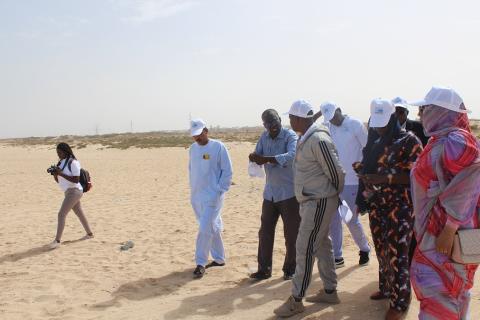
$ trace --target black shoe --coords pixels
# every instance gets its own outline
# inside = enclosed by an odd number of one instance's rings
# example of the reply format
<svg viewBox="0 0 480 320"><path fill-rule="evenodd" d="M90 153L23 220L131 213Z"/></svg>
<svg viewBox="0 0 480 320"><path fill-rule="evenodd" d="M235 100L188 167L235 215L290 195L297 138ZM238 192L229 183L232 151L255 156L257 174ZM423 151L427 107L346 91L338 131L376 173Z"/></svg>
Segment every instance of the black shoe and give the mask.
<svg viewBox="0 0 480 320"><path fill-rule="evenodd" d="M219 263L215 261L213 261L209 263L205 266L205 269L212 267L221 267L225 266L225 263Z"/></svg>
<svg viewBox="0 0 480 320"><path fill-rule="evenodd" d="M377 291L370 295L370 299L375 301L387 299L389 298L389 295L387 294L382 293L381 291Z"/></svg>
<svg viewBox="0 0 480 320"><path fill-rule="evenodd" d="M205 268L203 266L199 265L198 264L193 272L193 277L197 279L202 278L205 273Z"/></svg>
<svg viewBox="0 0 480 320"><path fill-rule="evenodd" d="M265 271L258 271L251 274L250 273L250 278L253 279L259 280L263 280L267 279L271 277L271 273L263 272Z"/></svg>
<svg viewBox="0 0 480 320"><path fill-rule="evenodd" d="M359 257L360 255L359 264L361 266L367 266L369 263L369 252L361 251L359 251Z"/></svg>
<svg viewBox="0 0 480 320"><path fill-rule="evenodd" d="M294 275L294 273L286 272L284 272L283 279L287 281L288 280L292 280Z"/></svg>
<svg viewBox="0 0 480 320"><path fill-rule="evenodd" d="M344 260L342 256L341 258L335 258L335 269L341 268L345 266Z"/></svg>

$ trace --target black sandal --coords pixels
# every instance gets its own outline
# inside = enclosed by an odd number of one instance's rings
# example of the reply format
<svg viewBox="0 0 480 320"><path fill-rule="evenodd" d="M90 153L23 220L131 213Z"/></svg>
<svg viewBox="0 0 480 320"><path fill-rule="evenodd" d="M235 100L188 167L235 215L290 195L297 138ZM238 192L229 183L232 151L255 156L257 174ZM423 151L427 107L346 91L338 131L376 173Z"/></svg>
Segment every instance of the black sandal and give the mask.
<svg viewBox="0 0 480 320"><path fill-rule="evenodd" d="M212 267L221 267L225 266L225 263L219 263L215 261L213 261L209 263L205 266L205 269Z"/></svg>

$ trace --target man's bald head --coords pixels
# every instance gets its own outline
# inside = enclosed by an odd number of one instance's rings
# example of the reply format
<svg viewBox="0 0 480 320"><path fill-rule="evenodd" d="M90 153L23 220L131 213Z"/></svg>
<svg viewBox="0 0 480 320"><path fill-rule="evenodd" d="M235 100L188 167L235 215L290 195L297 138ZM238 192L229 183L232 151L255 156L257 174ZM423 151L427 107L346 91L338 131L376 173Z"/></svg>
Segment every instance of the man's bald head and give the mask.
<svg viewBox="0 0 480 320"><path fill-rule="evenodd" d="M261 115L263 121L269 121L276 120L281 121L281 119L277 111L273 109L267 109L262 113L262 117Z"/></svg>
<svg viewBox="0 0 480 320"><path fill-rule="evenodd" d="M272 138L275 138L279 133L281 129L281 119L277 111L273 109L266 109L262 114L262 118L263 124L265 128L269 133Z"/></svg>

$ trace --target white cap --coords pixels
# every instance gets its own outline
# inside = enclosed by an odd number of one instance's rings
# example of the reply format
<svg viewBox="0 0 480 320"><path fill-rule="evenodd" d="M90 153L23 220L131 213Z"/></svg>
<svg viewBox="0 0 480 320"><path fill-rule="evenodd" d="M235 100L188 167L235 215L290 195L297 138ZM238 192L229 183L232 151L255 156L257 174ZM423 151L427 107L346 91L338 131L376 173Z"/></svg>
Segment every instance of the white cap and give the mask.
<svg viewBox="0 0 480 320"><path fill-rule="evenodd" d="M335 113L335 112L338 108L338 107L334 102L328 101L321 104L320 109L324 117L324 121L326 122L331 120L334 117Z"/></svg>
<svg viewBox="0 0 480 320"><path fill-rule="evenodd" d="M285 114L297 116L303 118L309 118L313 117L314 113L312 106L307 102L303 100L298 100L293 103L290 108L289 112Z"/></svg>
<svg viewBox="0 0 480 320"><path fill-rule="evenodd" d="M382 128L386 126L390 120L391 116L395 111L395 108L391 101L382 99L375 99L371 101L370 111L371 109L370 121L369 126L373 128Z"/></svg>
<svg viewBox="0 0 480 320"><path fill-rule="evenodd" d="M453 88L445 87L433 86L423 100L411 103L409 104L417 106L434 105L453 111L461 113L470 113L471 111L460 108L463 103L462 99L457 92Z"/></svg>
<svg viewBox="0 0 480 320"><path fill-rule="evenodd" d="M201 119L195 119L190 121L190 132L191 136L196 136L201 134L204 128L206 128L206 122Z"/></svg>
<svg viewBox="0 0 480 320"><path fill-rule="evenodd" d="M392 98L391 102L394 106L395 107L401 107L405 109L409 110L409 105L406 100L400 97L397 97L393 99Z"/></svg>

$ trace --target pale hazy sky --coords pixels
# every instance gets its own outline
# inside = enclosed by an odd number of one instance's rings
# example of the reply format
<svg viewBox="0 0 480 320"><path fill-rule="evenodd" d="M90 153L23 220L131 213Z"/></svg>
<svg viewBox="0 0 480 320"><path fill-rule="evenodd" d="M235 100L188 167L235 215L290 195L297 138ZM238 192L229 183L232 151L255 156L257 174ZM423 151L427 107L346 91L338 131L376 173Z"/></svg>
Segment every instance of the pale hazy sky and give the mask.
<svg viewBox="0 0 480 320"><path fill-rule="evenodd" d="M260 114L266 108L273 107L284 113L296 99L307 99L317 108L325 100L335 100L346 113L367 120L370 100L377 97L390 98L401 96L409 100L421 99L433 84L453 86L462 96L467 106L473 110L472 118L480 118L480 1L404 0L297 1L263 0L160 0L156 1L112 0L46 0L40 1L0 0L0 137L15 137L69 134L95 134L95 127L102 133L130 131L131 120L135 131L182 129L187 127L189 115L204 118L210 125L231 126L261 125Z"/></svg>

